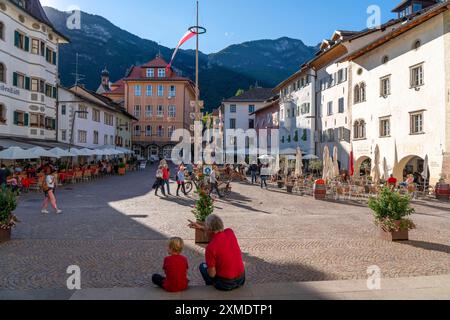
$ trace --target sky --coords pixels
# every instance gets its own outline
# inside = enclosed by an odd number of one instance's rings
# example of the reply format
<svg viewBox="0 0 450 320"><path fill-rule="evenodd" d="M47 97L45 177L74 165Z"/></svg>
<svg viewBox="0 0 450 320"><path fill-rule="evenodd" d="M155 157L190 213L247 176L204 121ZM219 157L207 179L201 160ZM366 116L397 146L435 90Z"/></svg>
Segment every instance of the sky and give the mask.
<svg viewBox="0 0 450 320"><path fill-rule="evenodd" d="M217 52L232 44L241 43L247 41L265 39L276 39L285 36L301 40L308 45L316 45L324 39L330 37L335 30L360 30L366 28L368 17L367 9L372 5L378 5L381 9L381 22L387 21L395 16L390 12L401 0L279 0L200 0L200 25L207 29L207 33L201 37L200 50L206 53ZM153 40L168 48L174 48L183 34L187 31L188 27L195 25L195 0L134 0L122 1L100 0L41 0L42 4L66 11L75 6L86 12L103 16L119 27L145 39ZM185 49L193 48L196 42L192 41L184 46Z"/></svg>

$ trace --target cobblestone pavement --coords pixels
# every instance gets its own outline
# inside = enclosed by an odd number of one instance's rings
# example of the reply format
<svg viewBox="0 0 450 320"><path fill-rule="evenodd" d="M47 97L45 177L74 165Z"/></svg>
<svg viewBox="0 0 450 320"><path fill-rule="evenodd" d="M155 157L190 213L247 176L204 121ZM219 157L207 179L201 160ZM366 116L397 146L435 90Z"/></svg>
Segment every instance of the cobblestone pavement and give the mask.
<svg viewBox="0 0 450 320"><path fill-rule="evenodd" d="M192 286L201 284L197 266L202 262L203 248L195 246L193 239L194 232L187 227L187 219L192 219L193 198L156 198L150 191L153 180L153 167L151 171L130 173L125 177L112 177L85 184L65 187L58 190L58 200L65 214L42 216L39 209L42 198L41 194L30 194L21 198L17 214L22 222L13 232L13 240L0 245L0 289L24 290L31 289L65 288L68 265L81 266L82 288L149 287L152 273L161 272L162 261L166 253L167 238L180 235L186 242L185 252L190 262L190 277ZM410 233L411 242L392 243L379 240L368 208L352 203L316 202L312 198L286 194L276 189L266 191L247 184L234 184L230 200L216 201L217 213L221 215L227 225L236 231L243 251L249 282L263 283L363 279L367 277L367 267L374 265L380 266L384 277L393 278L450 274L450 204L418 201L415 205L417 212L413 217L418 228Z"/></svg>

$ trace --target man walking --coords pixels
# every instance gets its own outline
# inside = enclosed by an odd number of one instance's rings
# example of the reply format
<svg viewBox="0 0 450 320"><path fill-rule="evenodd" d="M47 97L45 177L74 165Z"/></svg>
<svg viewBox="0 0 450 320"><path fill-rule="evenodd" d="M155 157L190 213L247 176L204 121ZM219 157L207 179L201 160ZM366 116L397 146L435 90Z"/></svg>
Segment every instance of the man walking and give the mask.
<svg viewBox="0 0 450 320"><path fill-rule="evenodd" d="M257 183L257 178L258 168L257 164L253 163L250 167L249 170L251 174L252 185L253 184Z"/></svg>
<svg viewBox="0 0 450 320"><path fill-rule="evenodd" d="M216 173L216 169L217 168L213 167L211 172L210 175L210 194L215 190L219 197L219 198L223 198L223 197L220 192L218 185L218 182Z"/></svg>

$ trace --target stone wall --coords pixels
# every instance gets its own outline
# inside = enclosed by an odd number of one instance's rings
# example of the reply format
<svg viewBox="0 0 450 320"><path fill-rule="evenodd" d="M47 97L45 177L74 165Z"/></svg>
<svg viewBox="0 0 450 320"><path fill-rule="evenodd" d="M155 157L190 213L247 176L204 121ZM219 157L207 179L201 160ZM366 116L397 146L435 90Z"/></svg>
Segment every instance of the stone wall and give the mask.
<svg viewBox="0 0 450 320"><path fill-rule="evenodd" d="M446 126L445 145L445 149L443 159L443 166L442 173L447 182L450 182L450 11L446 11L444 14L444 31L445 61L446 87Z"/></svg>

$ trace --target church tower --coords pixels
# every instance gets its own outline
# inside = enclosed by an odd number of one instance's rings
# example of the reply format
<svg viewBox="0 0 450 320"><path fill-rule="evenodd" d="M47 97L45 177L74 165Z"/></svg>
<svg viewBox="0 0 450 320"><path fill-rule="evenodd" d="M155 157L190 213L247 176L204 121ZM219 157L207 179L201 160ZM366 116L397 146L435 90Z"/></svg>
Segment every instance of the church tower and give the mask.
<svg viewBox="0 0 450 320"><path fill-rule="evenodd" d="M112 91L111 90L110 85L111 85L110 80L110 76L109 71L105 68L101 74L101 84L97 90L97 94L101 94Z"/></svg>

